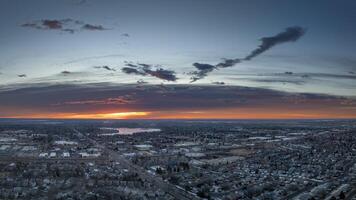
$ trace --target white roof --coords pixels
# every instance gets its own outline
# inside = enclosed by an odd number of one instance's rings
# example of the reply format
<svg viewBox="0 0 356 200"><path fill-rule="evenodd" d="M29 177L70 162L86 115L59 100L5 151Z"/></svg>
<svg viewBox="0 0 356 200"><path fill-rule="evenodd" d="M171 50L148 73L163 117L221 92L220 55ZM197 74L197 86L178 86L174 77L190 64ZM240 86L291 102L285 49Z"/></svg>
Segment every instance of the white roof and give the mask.
<svg viewBox="0 0 356 200"><path fill-rule="evenodd" d="M69 157L70 155L70 153L68 152L63 152L63 157Z"/></svg>
<svg viewBox="0 0 356 200"><path fill-rule="evenodd" d="M66 141L62 140L60 141L56 141L53 143L60 145L76 145L79 143L72 141Z"/></svg>

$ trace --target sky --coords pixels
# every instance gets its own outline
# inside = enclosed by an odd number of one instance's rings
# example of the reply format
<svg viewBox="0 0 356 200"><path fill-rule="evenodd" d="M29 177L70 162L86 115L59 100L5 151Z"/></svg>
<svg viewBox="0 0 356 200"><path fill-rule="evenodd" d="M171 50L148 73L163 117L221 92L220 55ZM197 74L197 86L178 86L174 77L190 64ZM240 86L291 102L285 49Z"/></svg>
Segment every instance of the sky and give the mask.
<svg viewBox="0 0 356 200"><path fill-rule="evenodd" d="M113 0L0 0L0 118L70 118L129 119L133 118L168 119L184 118L235 119L352 118L356 118L356 25L356 2L352 0L335 1L327 0L271 0L267 1L251 0Z"/></svg>

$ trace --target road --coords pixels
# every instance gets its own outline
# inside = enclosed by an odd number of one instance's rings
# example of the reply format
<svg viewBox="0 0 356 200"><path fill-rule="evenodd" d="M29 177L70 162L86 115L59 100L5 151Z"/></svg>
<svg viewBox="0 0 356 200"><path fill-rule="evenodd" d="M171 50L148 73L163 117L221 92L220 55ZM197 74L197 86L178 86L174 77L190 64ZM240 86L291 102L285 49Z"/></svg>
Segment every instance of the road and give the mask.
<svg viewBox="0 0 356 200"><path fill-rule="evenodd" d="M110 159L114 161L118 162L126 168L131 170L138 174L142 179L150 182L160 189L174 197L175 199L180 200L200 200L200 198L182 189L178 188L174 185L173 185L168 182L164 181L161 177L148 173L146 170L139 166L134 164L129 160L119 153L107 148L105 145L99 143L95 140L91 138L86 136L76 129L74 129L75 132L82 137L84 137L91 142L98 148L102 150L103 152L107 152Z"/></svg>

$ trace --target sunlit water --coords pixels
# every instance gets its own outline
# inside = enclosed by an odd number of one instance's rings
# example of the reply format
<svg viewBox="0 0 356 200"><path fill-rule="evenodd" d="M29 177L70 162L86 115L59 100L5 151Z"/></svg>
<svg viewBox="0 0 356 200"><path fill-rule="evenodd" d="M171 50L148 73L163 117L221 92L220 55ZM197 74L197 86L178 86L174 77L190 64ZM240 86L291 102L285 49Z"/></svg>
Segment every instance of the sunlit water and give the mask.
<svg viewBox="0 0 356 200"><path fill-rule="evenodd" d="M161 129L153 128L115 128L103 127L102 130L111 131L115 131L111 133L104 133L100 135L104 136L121 135L131 135L136 133L151 132L157 132L161 131Z"/></svg>

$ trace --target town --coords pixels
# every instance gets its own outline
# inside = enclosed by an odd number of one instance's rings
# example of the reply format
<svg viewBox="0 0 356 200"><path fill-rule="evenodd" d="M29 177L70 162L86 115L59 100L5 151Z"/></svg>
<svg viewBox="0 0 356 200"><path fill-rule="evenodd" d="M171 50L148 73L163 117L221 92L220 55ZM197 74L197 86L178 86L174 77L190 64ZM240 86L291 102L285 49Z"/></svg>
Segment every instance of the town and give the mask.
<svg viewBox="0 0 356 200"><path fill-rule="evenodd" d="M0 199L78 199L82 200L111 199L208 199L224 200L245 199L265 200L280 199L310 200L315 199L356 199L356 123L352 120L173 120L42 120L14 120L2 119L0 123Z"/></svg>

